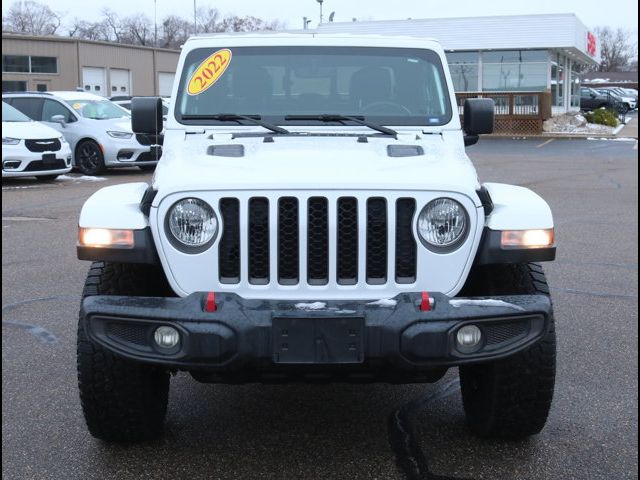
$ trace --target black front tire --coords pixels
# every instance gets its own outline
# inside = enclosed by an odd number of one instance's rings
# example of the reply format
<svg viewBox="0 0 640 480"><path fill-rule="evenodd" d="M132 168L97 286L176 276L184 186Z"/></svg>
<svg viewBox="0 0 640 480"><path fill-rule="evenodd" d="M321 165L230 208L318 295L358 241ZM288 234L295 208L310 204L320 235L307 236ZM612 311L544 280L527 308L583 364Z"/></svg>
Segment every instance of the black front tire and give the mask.
<svg viewBox="0 0 640 480"><path fill-rule="evenodd" d="M539 433L545 425L551 405L554 391L556 364L556 340L553 314L551 314L549 328L544 337L527 349L505 359L484 364L461 366L459 370L464 408L468 424L472 432L482 437L505 438L522 438ZM538 263L520 264L493 265L477 268L470 277L462 294L483 296L519 294L550 294L544 273Z"/></svg>
<svg viewBox="0 0 640 480"><path fill-rule="evenodd" d="M169 373L161 368L134 362L115 355L91 340L86 333L82 317L78 323L77 342L77 357L78 381L82 408L89 431L96 438L111 442L136 442L156 438L162 434L168 401L169 389ZM157 268L145 265L122 264L105 262L94 262L89 271L83 292L83 297L95 295L122 295L165 296L166 288L164 273Z"/></svg>
<svg viewBox="0 0 640 480"><path fill-rule="evenodd" d="M36 176L36 180L42 182L47 182L55 180L59 175L57 174L53 174L55 175L42 175Z"/></svg>
<svg viewBox="0 0 640 480"><path fill-rule="evenodd" d="M94 140L85 140L80 142L76 148L75 165L84 175L93 176L100 174L105 169L104 156L100 147Z"/></svg>

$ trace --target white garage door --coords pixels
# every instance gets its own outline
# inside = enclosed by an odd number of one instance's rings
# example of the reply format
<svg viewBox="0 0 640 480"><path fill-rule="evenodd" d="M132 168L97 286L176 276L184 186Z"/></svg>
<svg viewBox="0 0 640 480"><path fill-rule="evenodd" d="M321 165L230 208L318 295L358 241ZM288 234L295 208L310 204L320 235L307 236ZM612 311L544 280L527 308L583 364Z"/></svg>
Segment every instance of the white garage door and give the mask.
<svg viewBox="0 0 640 480"><path fill-rule="evenodd" d="M108 96L108 92L106 91L105 70L104 68L92 67L82 67L83 77L83 86L85 91L104 96Z"/></svg>
<svg viewBox="0 0 640 480"><path fill-rule="evenodd" d="M123 95L130 95L131 88L130 83L130 71L125 69L110 69L110 87L111 89L110 96Z"/></svg>
<svg viewBox="0 0 640 480"><path fill-rule="evenodd" d="M159 96L170 96L172 91L173 81L174 81L175 73L160 72L158 74Z"/></svg>

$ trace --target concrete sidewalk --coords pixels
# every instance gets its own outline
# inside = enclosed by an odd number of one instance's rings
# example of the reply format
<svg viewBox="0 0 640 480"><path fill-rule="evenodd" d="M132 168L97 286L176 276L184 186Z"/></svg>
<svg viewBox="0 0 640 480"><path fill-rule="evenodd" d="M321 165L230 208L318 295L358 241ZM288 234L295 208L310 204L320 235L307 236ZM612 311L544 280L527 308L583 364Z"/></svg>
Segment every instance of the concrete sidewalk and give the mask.
<svg viewBox="0 0 640 480"><path fill-rule="evenodd" d="M617 138L633 138L638 139L638 116L636 115L614 136Z"/></svg>

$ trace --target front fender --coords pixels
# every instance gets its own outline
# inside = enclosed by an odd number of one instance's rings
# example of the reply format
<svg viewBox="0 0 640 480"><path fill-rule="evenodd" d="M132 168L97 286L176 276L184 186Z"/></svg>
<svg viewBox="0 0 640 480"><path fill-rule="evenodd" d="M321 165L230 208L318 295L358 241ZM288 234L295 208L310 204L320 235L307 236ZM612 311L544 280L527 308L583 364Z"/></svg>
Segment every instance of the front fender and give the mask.
<svg viewBox="0 0 640 480"><path fill-rule="evenodd" d="M554 227L552 212L548 204L538 195L529 189L518 186L496 183L487 183L483 184L488 192L494 207L484 225L492 230L515 230L538 229L549 229Z"/></svg>
<svg viewBox="0 0 640 480"><path fill-rule="evenodd" d="M552 213L550 207L539 195L524 187L495 183L482 184L491 201L487 203L491 210L485 219L485 226L477 252L475 264L523 263L555 260L556 249L555 245L531 248L503 248L501 244L501 235L504 230L524 230L553 229L554 225Z"/></svg>
<svg viewBox="0 0 640 480"><path fill-rule="evenodd" d="M129 229L136 230L143 229L149 226L148 217L141 211L140 204L143 196L149 185L141 182L110 186L103 188L92 194L82 207L79 220L79 227L86 228Z"/></svg>
<svg viewBox="0 0 640 480"><path fill-rule="evenodd" d="M102 188L91 196L85 203L80 213L79 228L93 228L133 230L134 238L133 247L124 248L115 246L105 247L99 247L77 244L77 255L80 260L98 260L125 263L159 264L157 253L149 225L148 216L144 213L143 198L149 186L145 183L131 183Z"/></svg>

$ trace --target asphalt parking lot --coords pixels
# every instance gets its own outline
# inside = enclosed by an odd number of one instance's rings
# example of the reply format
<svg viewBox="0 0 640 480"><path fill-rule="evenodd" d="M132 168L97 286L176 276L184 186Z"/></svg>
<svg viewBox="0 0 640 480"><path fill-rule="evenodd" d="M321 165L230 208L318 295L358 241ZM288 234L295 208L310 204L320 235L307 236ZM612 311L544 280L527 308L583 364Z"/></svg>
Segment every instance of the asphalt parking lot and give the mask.
<svg viewBox="0 0 640 480"><path fill-rule="evenodd" d="M484 441L471 436L465 427L456 369L433 385L253 385L235 386L199 384L183 373L172 379L166 436L162 440L134 446L110 446L91 438L85 427L77 395L75 361L75 334L79 297L89 264L75 259L77 219L81 204L97 189L110 184L150 180L150 175L134 170L109 172L96 182L72 176L44 185L31 180L2 181L2 415L3 479L129 479L150 478L185 479L246 478L391 479L395 478L486 479L637 479L637 428L638 184L637 141L538 139L483 139L469 150L482 180L519 184L533 189L550 203L556 220L558 259L546 265L554 302L558 336L558 368L555 398L548 424L541 434L523 442ZM401 474L395 462L418 465L422 477ZM415 436L404 437L402 418L415 420Z"/></svg>

